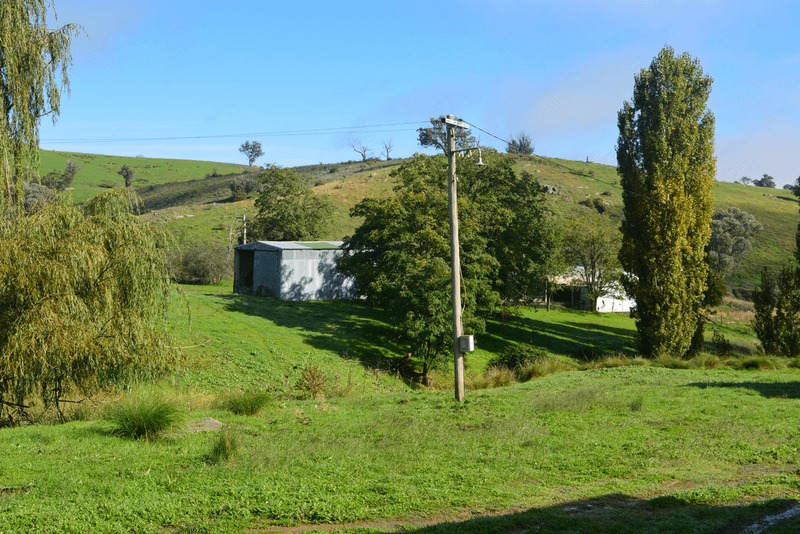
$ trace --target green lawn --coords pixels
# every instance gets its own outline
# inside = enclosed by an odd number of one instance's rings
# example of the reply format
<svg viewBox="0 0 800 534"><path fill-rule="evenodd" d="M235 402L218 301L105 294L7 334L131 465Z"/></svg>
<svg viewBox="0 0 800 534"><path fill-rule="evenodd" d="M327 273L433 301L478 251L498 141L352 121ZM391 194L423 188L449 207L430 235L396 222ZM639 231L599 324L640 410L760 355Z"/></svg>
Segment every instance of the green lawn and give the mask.
<svg viewBox="0 0 800 534"><path fill-rule="evenodd" d="M212 407L184 411L185 422L211 416L233 427L241 443L233 460L212 466L204 460L216 440L214 432L190 433L184 427L152 443L108 436L100 422L75 422L61 426L3 429L0 462L0 531L81 532L94 531L230 532L245 528L318 523L443 521L455 517L459 524L425 528L423 532L521 532L541 528L546 531L585 532L715 532L734 521L781 507L773 500L799 497L797 414L800 391L797 371L743 373L732 371L681 371L644 367L629 367L558 374L509 388L469 392L465 404L456 404L449 392L389 392L315 400L286 400L254 417L236 416ZM500 517L465 520L495 514Z"/></svg>
<svg viewBox="0 0 800 534"><path fill-rule="evenodd" d="M360 302L284 302L273 299L231 294L228 283L218 286L186 286L175 299L170 328L185 357L181 369L153 389L179 405L181 424L153 442L114 437L89 409L72 412L87 419L60 425L0 429L0 532L240 532L279 532L279 525L338 524L339 532L720 532L784 510L800 493L797 417L800 400L800 370L671 369L655 366L602 367L602 355L633 356L633 324L627 316L527 309L515 318L490 322L487 334L476 337L478 350L468 358L468 372L481 372L490 356L530 342L556 357L571 359L586 370L562 372L501 389L469 390L464 404L454 403L449 370L436 377L433 389L410 383L404 351L379 313ZM256 416L236 416L221 407L226 395L237 390L269 391L276 401ZM209 460L220 431L191 432L188 423L207 417L223 422L239 446L232 459L216 463ZM304 371L317 367L324 393L313 399L299 387ZM111 403L125 392L97 397Z"/></svg>

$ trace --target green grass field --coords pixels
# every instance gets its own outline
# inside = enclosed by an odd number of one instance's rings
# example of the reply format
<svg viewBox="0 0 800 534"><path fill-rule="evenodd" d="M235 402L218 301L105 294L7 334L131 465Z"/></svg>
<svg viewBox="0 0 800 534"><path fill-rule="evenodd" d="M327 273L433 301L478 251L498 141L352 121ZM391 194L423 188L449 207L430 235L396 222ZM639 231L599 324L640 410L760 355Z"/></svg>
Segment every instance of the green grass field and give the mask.
<svg viewBox="0 0 800 534"><path fill-rule="evenodd" d="M50 151L41 151L41 174L44 175L52 171L63 171L67 160L75 161L82 167L72 185L72 196L78 202L82 202L91 196L100 192L106 187L117 185L124 185L124 179L116 173L124 164L132 167L141 181L133 183L135 187L185 181L201 178L213 173L215 169L221 174L234 174L243 172L248 169L247 165L239 165L198 161L112 156Z"/></svg>
<svg viewBox="0 0 800 534"><path fill-rule="evenodd" d="M0 429L0 532L294 532L302 524L338 532L716 532L731 531L787 509L800 495L797 413L800 406L800 370L793 368L738 370L758 357L746 352L714 369L673 369L632 359L634 327L628 316L539 309L492 321L467 361L467 375L480 374L492 356L525 343L544 348L550 357L573 362L574 371L560 372L504 388L469 390L463 405L453 401L451 372L445 366L426 387L415 382L402 348L379 313L360 302L284 302L262 297L232 295L229 282L218 286L185 286L175 298L169 327L184 356L180 369L159 384L134 387L165 398L178 407L180 423L153 441L116 437L98 415L129 392L111 392L74 407L70 424ZM224 407L232 391L268 392L275 400L255 416L235 415ZM192 423L210 417L226 425L227 430L196 431ZM726 334L752 340L742 323L725 325ZM320 388L315 399L305 385L313 369ZM230 448L229 458L213 460L223 438ZM792 532L792 518L771 532Z"/></svg>
<svg viewBox="0 0 800 534"><path fill-rule="evenodd" d="M36 427L0 428L0 532L335 532L508 533L547 532L741 532L758 521L792 509L800 498L800 434L796 431L800 397L800 362L760 356L749 322L753 312L748 302L729 298L706 329L706 352L690 362L666 359L651 362L635 357L635 323L625 314L602 315L566 309L527 308L493 318L467 358L467 400L460 405L452 399L452 364L445 360L422 384L419 367L379 312L360 302L284 302L269 298L232 294L230 280L218 286L184 286L175 295L167 327L182 355L180 367L157 384L140 384L68 406L68 424L50 425L46 413ZM718 208L733 204L757 216L767 230L740 272L734 274L737 290L747 291L762 265L781 266L791 255L798 206L788 192L718 183L714 193ZM621 215L621 195L612 166L524 157L517 164L559 191L549 199L559 217L579 216L591 209L578 202L595 201L616 217ZM350 162L345 170L323 164L308 170L319 175L316 191L331 198L336 208L328 239L340 239L356 228L348 210L366 195L392 194L391 167ZM179 245L195 242L228 243L237 216L253 214L253 200L191 203L150 211L143 216L171 230ZM88 164L73 193L79 202L116 175L117 166L137 164L151 184L180 182L214 172L239 173L244 167L201 163L59 154L52 168L61 168L68 156ZM161 399L177 410L178 423L154 439L131 440L117 433L102 415L136 398ZM490 359L524 346L539 349L541 371L531 381L487 389ZM235 415L231 398L272 398L256 415ZM800 531L800 514L783 520L762 532L787 533ZM716 354L712 330L717 328L731 343L734 354ZM197 198L190 188L160 189L163 198Z"/></svg>

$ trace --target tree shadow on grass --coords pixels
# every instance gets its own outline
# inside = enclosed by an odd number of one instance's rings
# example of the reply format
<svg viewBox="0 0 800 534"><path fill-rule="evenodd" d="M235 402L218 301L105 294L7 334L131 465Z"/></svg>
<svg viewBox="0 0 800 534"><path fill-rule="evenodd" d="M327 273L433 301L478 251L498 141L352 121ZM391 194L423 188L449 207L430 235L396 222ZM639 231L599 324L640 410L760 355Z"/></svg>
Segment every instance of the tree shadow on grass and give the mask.
<svg viewBox="0 0 800 534"><path fill-rule="evenodd" d="M800 382L710 382L706 383L697 383L687 384L687 387L697 387L703 389L712 387L729 388L740 388L749 389L758 393L766 398L777 398L796 399L800 398Z"/></svg>
<svg viewBox="0 0 800 534"><path fill-rule="evenodd" d="M262 318L282 327L297 329L296 334L308 345L316 349L337 353L345 359L352 359L371 369L380 369L397 372L406 379L415 377L417 373L406 356L407 350L399 341L396 331L386 322L380 311L370 308L365 302L344 300L324 301L286 301L269 297L232 294L209 294L208 296L219 300L228 312L241 313Z"/></svg>
<svg viewBox="0 0 800 534"><path fill-rule="evenodd" d="M551 353L584 359L594 359L603 355L620 353L628 355L635 355L634 331L605 324L603 316L597 316L593 322L593 314L578 311L586 321L555 321L550 318L546 320L529 317L514 317L506 321L491 320L487 325L487 333L481 336L480 347L493 352L501 352L508 344L508 340L541 348Z"/></svg>
<svg viewBox="0 0 800 534"><path fill-rule="evenodd" d="M394 532L414 532L422 534L437 534L457 532L465 534L511 533L520 534L531 532L562 532L595 534L599 532L652 533L681 533L688 532L717 534L738 533L749 531L762 532L769 527L795 520L794 513L800 513L800 506L796 500L778 499L763 501L745 506L716 506L695 502L690 498L668 496L645 500L638 499L622 494L610 494L601 497L577 501L546 508L538 508L516 513L470 519L462 521L449 521L413 530L406 525Z"/></svg>

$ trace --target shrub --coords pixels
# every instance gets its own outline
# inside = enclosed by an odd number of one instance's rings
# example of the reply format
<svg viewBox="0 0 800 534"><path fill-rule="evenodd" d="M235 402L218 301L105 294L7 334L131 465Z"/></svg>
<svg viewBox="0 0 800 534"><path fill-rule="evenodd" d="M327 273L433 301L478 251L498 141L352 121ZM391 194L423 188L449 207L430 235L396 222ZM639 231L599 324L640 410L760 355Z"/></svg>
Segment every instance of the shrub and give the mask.
<svg viewBox="0 0 800 534"><path fill-rule="evenodd" d="M312 399L316 399L318 395L326 389L330 378L323 372L318 364L308 363L303 369L301 375L296 384L296 389L307 392L311 395Z"/></svg>
<svg viewBox="0 0 800 534"><path fill-rule="evenodd" d="M160 433L171 427L178 419L178 411L175 405L162 397L151 393L132 395L131 396L111 406L103 418L110 427L109 431L113 435L135 439L143 438L152 440Z"/></svg>
<svg viewBox="0 0 800 534"><path fill-rule="evenodd" d="M219 283L223 277L229 276L232 270L232 263L227 247L221 244L194 243L190 245L182 251L176 250L170 254L170 266L173 279L178 283L212 285Z"/></svg>
<svg viewBox="0 0 800 534"><path fill-rule="evenodd" d="M262 185L254 178L248 175L237 176L230 185L230 187L233 193L233 200L238 201L245 200L249 194L261 192Z"/></svg>
<svg viewBox="0 0 800 534"><path fill-rule="evenodd" d="M715 354L718 358L727 358L733 355L733 349L731 344L718 329L714 329L712 338L714 346Z"/></svg>
<svg viewBox="0 0 800 534"><path fill-rule="evenodd" d="M237 415L244 415L251 416L255 415L263 408L273 400L269 393L264 392L244 391L239 392L228 395L222 403L222 406L226 409Z"/></svg>
<svg viewBox="0 0 800 534"><path fill-rule="evenodd" d="M57 193L46 186L35 182L31 182L25 185L23 205L26 213L31 214L37 213L46 206L54 202L58 197Z"/></svg>
<svg viewBox="0 0 800 534"><path fill-rule="evenodd" d="M205 461L210 464L216 464L232 460L237 455L240 445L240 436L235 430L228 426L224 426L220 432L209 454L205 457Z"/></svg>

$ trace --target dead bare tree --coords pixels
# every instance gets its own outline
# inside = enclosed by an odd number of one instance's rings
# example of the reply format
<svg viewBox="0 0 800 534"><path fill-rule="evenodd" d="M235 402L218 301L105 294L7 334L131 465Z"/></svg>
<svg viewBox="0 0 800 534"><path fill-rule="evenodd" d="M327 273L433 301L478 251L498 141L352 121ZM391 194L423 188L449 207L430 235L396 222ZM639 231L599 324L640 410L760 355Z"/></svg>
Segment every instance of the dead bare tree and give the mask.
<svg viewBox="0 0 800 534"><path fill-rule="evenodd" d="M361 144L359 140L356 139L355 141L348 141L348 145L356 152L361 155L363 161L367 161L368 157L371 155L372 151L371 149Z"/></svg>
<svg viewBox="0 0 800 534"><path fill-rule="evenodd" d="M392 140L386 141L385 139L383 142L384 152L384 154L386 158L387 161L391 160L390 153L393 147L393 143Z"/></svg>

